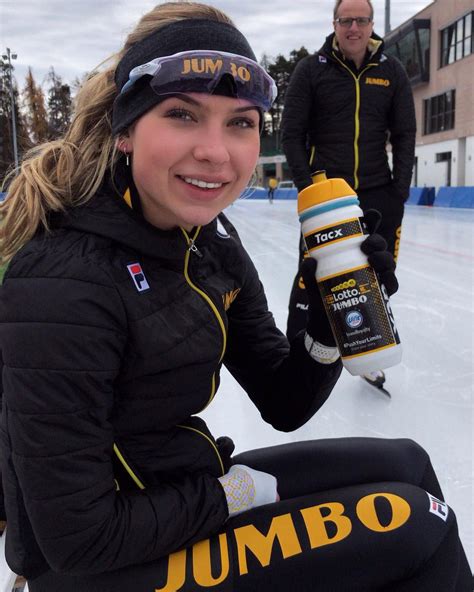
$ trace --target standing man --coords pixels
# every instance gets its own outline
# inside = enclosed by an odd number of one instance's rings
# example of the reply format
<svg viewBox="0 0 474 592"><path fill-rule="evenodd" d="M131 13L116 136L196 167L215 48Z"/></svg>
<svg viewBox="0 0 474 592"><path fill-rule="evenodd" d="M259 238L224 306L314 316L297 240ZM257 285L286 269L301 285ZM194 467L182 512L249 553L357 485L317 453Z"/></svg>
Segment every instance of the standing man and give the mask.
<svg viewBox="0 0 474 592"><path fill-rule="evenodd" d="M328 36L322 48L314 54L303 58L297 65L292 75L286 95L282 123L284 152L299 192L312 183L311 173L324 168L328 177L343 177L357 193L363 210L376 209L383 215L378 232L384 237L392 254L397 257L405 202L408 197L414 162L416 123L412 91L406 72L398 60L383 53L384 41L373 32L373 7L370 0L337 0L334 9L334 32ZM307 298L302 279L298 270L290 297L287 334L290 339L306 325ZM382 387L386 377L382 370L363 377L374 386ZM392 144L393 170L389 167L386 146L388 140ZM300 264L304 256L304 242L300 240Z"/></svg>
<svg viewBox="0 0 474 592"><path fill-rule="evenodd" d="M268 182L268 195L269 203L272 204L273 202L275 189L277 188L278 184L277 178L271 177Z"/></svg>

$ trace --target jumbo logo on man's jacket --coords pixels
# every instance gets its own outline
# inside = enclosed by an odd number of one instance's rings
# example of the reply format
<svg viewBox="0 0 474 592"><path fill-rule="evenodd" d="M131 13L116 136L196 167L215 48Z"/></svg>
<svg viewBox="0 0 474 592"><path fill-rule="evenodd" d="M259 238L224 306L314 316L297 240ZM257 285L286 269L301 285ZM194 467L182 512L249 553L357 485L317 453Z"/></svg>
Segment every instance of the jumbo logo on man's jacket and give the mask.
<svg viewBox="0 0 474 592"><path fill-rule="evenodd" d="M390 80L381 78L366 77L365 82L367 84L373 85L384 86L386 87L390 86Z"/></svg>
<svg viewBox="0 0 474 592"><path fill-rule="evenodd" d="M239 574L244 575L248 573L247 552L251 552L263 567L269 566L276 557L273 552L276 538L284 560L303 552L291 512L273 517L268 531L266 535L261 532L252 524L235 528L232 533L236 543ZM220 574L214 575L211 568L211 543L209 539L198 542L192 548L192 574L186 571L186 549L171 554L168 559L168 570L166 586L159 588L155 588L155 592L177 592L193 578L197 585L206 588L214 587L224 582L230 573L229 545L227 533L221 533L218 537L220 557ZM340 542L349 536L352 530L352 521L345 513L345 506L339 502L329 502L322 504L300 509L311 549L322 547ZM356 505L355 512L360 523L369 530L378 533L384 533L398 529L407 522L411 514L411 508L406 500L395 494L380 492L361 497ZM383 525L377 513L375 502L376 498L383 498L391 507L392 516L389 524ZM330 535L327 526L331 522Z"/></svg>

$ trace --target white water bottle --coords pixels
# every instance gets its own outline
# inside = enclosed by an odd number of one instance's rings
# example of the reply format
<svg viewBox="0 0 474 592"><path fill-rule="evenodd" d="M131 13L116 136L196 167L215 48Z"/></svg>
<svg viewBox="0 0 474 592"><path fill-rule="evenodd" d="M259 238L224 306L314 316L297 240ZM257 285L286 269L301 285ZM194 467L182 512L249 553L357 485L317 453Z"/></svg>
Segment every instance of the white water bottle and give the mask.
<svg viewBox="0 0 474 592"><path fill-rule="evenodd" d="M365 238L363 216L356 194L343 179L327 179L325 171L318 171L312 176L313 184L300 192L298 196L298 213L308 254L318 261L316 278L333 333L344 367L353 375L359 375L393 366L401 361L402 348L385 287L379 284L377 276L359 246Z"/></svg>

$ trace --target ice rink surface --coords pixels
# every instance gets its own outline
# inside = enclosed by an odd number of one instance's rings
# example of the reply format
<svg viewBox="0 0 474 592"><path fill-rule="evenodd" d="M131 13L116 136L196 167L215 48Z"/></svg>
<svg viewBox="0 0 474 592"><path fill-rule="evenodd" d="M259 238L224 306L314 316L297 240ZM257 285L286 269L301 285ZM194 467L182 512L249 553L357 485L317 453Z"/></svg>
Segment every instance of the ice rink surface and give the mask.
<svg viewBox="0 0 474 592"><path fill-rule="evenodd" d="M264 422L247 396L227 372L223 371L220 389L211 405L201 414L215 435L230 435L236 444L236 452L293 441L352 436L391 438L407 437L415 440L428 451L442 486L447 503L456 511L461 536L470 564L474 569L473 449L474 413L473 388L473 354L474 210L408 206L405 214L397 272L401 288L391 301L403 348L403 359L400 365L387 370L387 387L392 393L391 400L345 370L329 399L320 410L305 426L290 434L280 433ZM299 230L295 201L275 201L272 205L262 200L239 200L225 212L237 229L258 270L278 326L285 331L290 288L297 266L297 249Z"/></svg>

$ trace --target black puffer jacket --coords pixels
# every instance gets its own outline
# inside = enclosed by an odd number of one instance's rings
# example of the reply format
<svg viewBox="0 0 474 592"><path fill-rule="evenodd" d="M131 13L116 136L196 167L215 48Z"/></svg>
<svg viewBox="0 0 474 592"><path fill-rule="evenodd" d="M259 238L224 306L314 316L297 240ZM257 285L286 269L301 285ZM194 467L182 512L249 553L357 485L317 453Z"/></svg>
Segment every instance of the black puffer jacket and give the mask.
<svg viewBox="0 0 474 592"><path fill-rule="evenodd" d="M346 60L335 44L333 33L327 39L320 51L301 60L293 72L285 97L285 104L282 123L284 151L295 182L299 190L311 184L311 172L325 169L328 177L342 177L355 189L366 189L386 185L393 181L393 186L402 200L408 198L414 160L416 122L412 91L405 71L399 61L383 53L383 41L373 33L365 60L358 71L353 62ZM386 145L388 136L393 148L393 176L388 165Z"/></svg>
<svg viewBox="0 0 474 592"><path fill-rule="evenodd" d="M300 338L291 345L276 327L256 271L231 224L223 217L224 228L216 221L188 235L180 229L166 232L152 227L108 188L84 206L76 208L57 223L51 236L38 235L13 258L0 291L0 348L3 361L3 403L1 427L2 467L8 523L7 557L12 570L32 578L47 568L73 574L92 574L152 560L212 534L228 517L224 493L217 479L230 465L202 420L195 416L214 398L223 362L251 397L265 420L281 430L293 430L305 423L326 400L341 371L340 362L324 367L310 359Z"/></svg>

